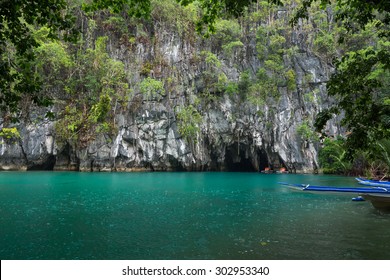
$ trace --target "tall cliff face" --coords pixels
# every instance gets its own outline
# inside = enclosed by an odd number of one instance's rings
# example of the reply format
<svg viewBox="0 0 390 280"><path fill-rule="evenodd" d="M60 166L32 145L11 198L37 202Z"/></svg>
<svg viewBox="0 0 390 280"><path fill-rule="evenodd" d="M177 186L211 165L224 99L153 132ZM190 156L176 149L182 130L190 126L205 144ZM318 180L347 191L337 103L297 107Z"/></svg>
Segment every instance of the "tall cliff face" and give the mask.
<svg viewBox="0 0 390 280"><path fill-rule="evenodd" d="M183 36L176 28L155 19L150 23L136 27L134 39L124 45L123 37L102 27L95 30L93 36L108 35L107 50L110 56L124 63L128 74L128 80L133 90L128 99L115 113L115 133L111 134L98 133L84 146L58 139L55 129L55 121L40 119L42 109L37 108L35 113L17 126L22 137L18 141L0 141L0 170L40 169L55 170L106 171L173 170L202 170L257 171L269 167L275 169L283 167L293 172L315 172L318 168L318 151L320 143L312 129L313 119L320 110L328 107L331 103L326 94L325 84L332 69L300 44L299 30L288 35L290 45L295 47L296 51L290 55L283 54L283 68L294 70L293 87L279 82L276 95L266 97L259 101L242 98L239 85L237 90L229 93L220 89L208 80L220 81L221 77L236 84L242 83L244 71L253 77L264 65L256 45L256 33L244 32L241 38L242 44L228 52L219 46L214 39L202 39L196 36ZM196 135L189 138L180 133L178 112L190 103L201 116ZM149 97L140 92L139 83L147 77L164 82L164 93ZM337 120L328 123L327 131L336 135L340 132ZM59 101L53 108L56 112L61 109ZM216 60L208 59L211 53Z"/></svg>

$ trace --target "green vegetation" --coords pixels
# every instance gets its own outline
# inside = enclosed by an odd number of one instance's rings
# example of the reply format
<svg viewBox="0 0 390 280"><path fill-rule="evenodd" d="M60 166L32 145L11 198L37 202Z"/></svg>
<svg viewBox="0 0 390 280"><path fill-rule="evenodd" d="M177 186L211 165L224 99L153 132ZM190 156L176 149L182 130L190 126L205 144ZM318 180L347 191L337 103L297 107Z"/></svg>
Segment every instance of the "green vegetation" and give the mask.
<svg viewBox="0 0 390 280"><path fill-rule="evenodd" d="M172 30L177 32L179 36L185 38L190 41L195 41L195 32L194 32L199 10L197 6L193 3L190 3L184 7L178 5L176 0L151 0L152 7L151 16L159 25L163 26L169 30Z"/></svg>
<svg viewBox="0 0 390 280"><path fill-rule="evenodd" d="M318 135L317 134L310 125L308 121L304 121L297 127L296 131L298 135L302 140L307 141L318 141L319 139Z"/></svg>
<svg viewBox="0 0 390 280"><path fill-rule="evenodd" d="M233 55L235 51L243 47L244 45L241 40L241 28L237 20L232 20L221 19L216 22L215 27L215 32L211 35L210 39L216 48L221 49L225 52L226 55L231 56Z"/></svg>
<svg viewBox="0 0 390 280"><path fill-rule="evenodd" d="M228 84L228 80L226 76L223 72L221 68L222 64L221 62L215 54L209 51L202 51L200 55L201 59L205 66L205 68L201 75L205 90L209 93L216 94L224 92Z"/></svg>
<svg viewBox="0 0 390 280"><path fill-rule="evenodd" d="M390 139L383 139L375 141L368 149L364 149L356 150L352 158L348 154L348 145L345 138L336 138L338 139L324 138L323 146L319 154L319 161L323 172L331 174L358 175L363 175L372 178L379 178L388 177L390 174Z"/></svg>
<svg viewBox="0 0 390 280"><path fill-rule="evenodd" d="M28 98L41 105L47 105L47 100L40 98L39 94L41 83L35 75L33 62L35 58L34 49L40 45L32 35L31 29L36 25L45 26L43 25L51 26L48 30L48 37L56 40L59 36L65 39L74 39L75 31L73 27L74 18L71 15L71 8L65 0L56 0L40 1L24 0L22 1L1 1L0 6L0 111L7 112L13 116L13 120L17 122L17 115L14 113L20 110L20 101L24 98ZM66 32L59 33L60 30L66 30Z"/></svg>
<svg viewBox="0 0 390 280"><path fill-rule="evenodd" d="M180 77L174 77L177 65L169 65L160 48L166 38L186 43L190 63L196 70L189 99L195 96L199 106L183 106L176 113L180 132L187 141L197 139L202 112L210 109L211 105L225 94L239 105L255 105L260 116L264 107L272 111L281 101L281 93L286 92L291 97L301 98L303 111L307 106L316 106L320 103L319 88L311 73L303 73L296 68L298 56L312 54L326 67L335 69L326 85L329 94L335 101L334 106L319 113L314 123L317 130L327 137L325 129L328 120L337 114L343 116L342 124L348 131L343 140L325 140L321 156L324 171L338 173L369 172L373 176L389 173L388 140L390 136L390 7L386 1L340 0L271 0L267 1L241 0L162 0L87 0L9 1L0 1L0 111L1 127L0 136L4 139L16 139L20 137L12 124L27 119L30 111L36 105L46 106L49 111L45 116L56 120L56 133L59 140L85 145L100 133L109 134L116 130L115 117L118 111L137 107L142 100L157 102L169 102L169 95L182 91ZM297 135L304 141L318 141L311 124L314 116L307 116L308 120L297 127ZM137 51L148 50L148 57L126 64L110 56L118 43L131 62ZM234 69L235 80L228 80L232 75L225 68ZM159 34L160 29L172 33L167 36ZM258 56L255 63L245 56ZM203 46L199 53L194 52L195 47ZM137 94L140 98L128 105Z"/></svg>
<svg viewBox="0 0 390 280"><path fill-rule="evenodd" d="M159 101L165 94L164 86L162 82L149 77L143 80L140 84L140 90L142 94L146 97L147 101L154 100L155 100Z"/></svg>
<svg viewBox="0 0 390 280"><path fill-rule="evenodd" d="M21 137L19 131L14 127L10 128L4 128L0 129L0 138L1 138L6 142L14 142L20 139Z"/></svg>
<svg viewBox="0 0 390 280"><path fill-rule="evenodd" d="M323 147L320 151L319 156L319 160L323 173L328 174L347 174L351 171L352 165L350 161L346 157L346 151L344 147L345 140L341 138L335 140L328 138L326 138L323 143Z"/></svg>
<svg viewBox="0 0 390 280"><path fill-rule="evenodd" d="M334 74L332 79L328 84L328 92L339 100L338 108L346 113L342 123L352 132L347 140L347 144L351 150L362 148L367 148L377 139L386 138L390 136L390 124L388 120L390 117L390 107L386 101L389 97L389 93L388 88L390 75L388 66L384 65L379 58L380 54L386 52L390 51L390 44L387 42L377 48L371 47L355 52L349 52L337 65L338 71Z"/></svg>
<svg viewBox="0 0 390 280"><path fill-rule="evenodd" d="M197 143L197 137L200 132L200 125L202 121L202 117L196 108L192 105L190 105L179 108L176 113L178 130L182 137L189 143Z"/></svg>
<svg viewBox="0 0 390 280"><path fill-rule="evenodd" d="M123 63L110 58L106 50L106 45L107 37L98 37L93 48L88 48L84 51L79 49L74 53L68 50L62 45L59 44L54 47L52 42L43 43L37 51L39 60L37 63L36 72L45 82L45 89L48 93L56 91L68 96L64 109L59 111L59 116L56 126L56 132L58 140L71 142L76 144L85 145L91 140L95 138L97 134L103 132L108 133L113 132L114 126L114 115L118 106L122 101L126 100L129 90ZM58 82L51 82L52 79Z"/></svg>

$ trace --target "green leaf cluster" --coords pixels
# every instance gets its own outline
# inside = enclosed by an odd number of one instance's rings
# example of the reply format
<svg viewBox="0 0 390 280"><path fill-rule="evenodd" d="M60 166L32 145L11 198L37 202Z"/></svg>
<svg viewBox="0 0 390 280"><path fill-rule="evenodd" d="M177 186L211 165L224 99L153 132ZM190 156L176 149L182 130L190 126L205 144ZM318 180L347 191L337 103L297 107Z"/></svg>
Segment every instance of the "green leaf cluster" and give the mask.
<svg viewBox="0 0 390 280"><path fill-rule="evenodd" d="M34 49L39 46L39 41L34 38L33 31L34 26L49 26L47 36L52 39L60 37L67 39L75 39L77 33L74 27L74 17L65 0L49 0L45 1L23 0L16 1L6 0L0 2L0 111L15 115L20 109L20 101L27 98L40 105L42 99L38 94L42 84L36 75L34 64L35 56ZM43 101L43 105L48 104ZM59 32L65 30L67 32Z"/></svg>
<svg viewBox="0 0 390 280"><path fill-rule="evenodd" d="M139 18L147 18L150 16L151 6L151 0L94 0L83 3L82 7L84 11L88 12L92 12L102 10L108 10L112 13L116 13L117 14L124 10L127 11L128 15Z"/></svg>
<svg viewBox="0 0 390 280"><path fill-rule="evenodd" d="M222 49L227 56L231 57L238 50L244 47L244 45L241 40L242 32L241 28L237 20L233 19L219 19L215 25L215 32L209 37L215 49Z"/></svg>
<svg viewBox="0 0 390 280"><path fill-rule="evenodd" d="M222 70L222 63L215 54L209 51L202 51L200 55L201 56L201 60L204 64L204 69L202 72L201 76L203 83L204 91L209 93L214 94L224 93L229 82L227 76Z"/></svg>
<svg viewBox="0 0 390 280"><path fill-rule="evenodd" d="M328 93L338 99L338 107L346 113L342 123L352 132L347 139L347 143L351 151L356 149L367 148L377 139L390 137L390 127L388 121L390 114L390 108L386 102L390 95L388 90L390 73L390 49L386 47L377 49L371 46L356 52L349 52L337 63L337 70L328 84Z"/></svg>
<svg viewBox="0 0 390 280"><path fill-rule="evenodd" d="M200 12L198 6L194 3L190 3L185 6L180 5L177 0L151 0L151 5L152 9L151 13L151 17L161 25L170 30L176 31L180 37L190 41L195 41L195 32L194 32L196 23L199 18L198 13Z"/></svg>
<svg viewBox="0 0 390 280"><path fill-rule="evenodd" d="M267 99L276 99L280 98L279 87L286 87L289 92L296 91L297 87L296 74L294 70L288 67L285 63L286 60L292 60L296 52L296 47L290 42L293 29L285 23L288 15L278 16L278 7L272 3L265 1L259 1L255 11L248 15L250 20L261 21L261 24L255 29L256 35L256 49L258 58L263 65L257 72L256 77L251 88L251 94L247 97L251 103L258 105L270 104Z"/></svg>
<svg viewBox="0 0 390 280"><path fill-rule="evenodd" d="M352 158L348 154L348 144L345 138L339 138L335 139L331 138L325 138L319 153L319 161L321 168L324 173L350 175L364 175L370 178L382 178L390 176L390 139L381 139L377 140L367 149L356 150Z"/></svg>
<svg viewBox="0 0 390 280"><path fill-rule="evenodd" d="M298 125L296 129L297 134L302 140L307 141L318 141L319 139L318 135L317 134L313 128L311 126L308 121L305 121Z"/></svg>
<svg viewBox="0 0 390 280"><path fill-rule="evenodd" d="M345 140L341 138L335 139L325 138L323 145L319 153L319 160L320 166L324 174L348 174L351 170L352 166L351 162L347 157L345 146Z"/></svg>
<svg viewBox="0 0 390 280"><path fill-rule="evenodd" d="M140 84L140 89L141 93L145 96L148 101L155 99L160 100L164 95L165 97L165 91L163 82L152 78L150 77L146 77L148 78L143 79L141 83Z"/></svg>
<svg viewBox="0 0 390 280"><path fill-rule="evenodd" d="M4 128L0 129L0 138L3 138L5 142L14 142L20 139L21 139L20 133L16 127L12 127L10 128L2 127Z"/></svg>
<svg viewBox="0 0 390 280"><path fill-rule="evenodd" d="M84 145L95 138L98 133L110 133L114 128L115 112L118 106L120 107L121 102L126 100L129 93L129 88L123 63L114 59L110 58L106 50L107 37L98 37L93 48L79 49L74 53L67 51L71 63L67 64L67 71L61 71L66 74L63 78L63 83L60 88L65 95L69 96L66 107L58 113L59 118L56 124L56 131L58 139L64 141ZM46 62L52 58L43 56L43 60L42 64L50 70L54 69L50 63Z"/></svg>
<svg viewBox="0 0 390 280"><path fill-rule="evenodd" d="M177 122L178 130L181 135L188 143L192 143L196 142L197 137L200 132L200 125L202 121L202 116L194 106L190 104L190 105L179 108L176 113Z"/></svg>

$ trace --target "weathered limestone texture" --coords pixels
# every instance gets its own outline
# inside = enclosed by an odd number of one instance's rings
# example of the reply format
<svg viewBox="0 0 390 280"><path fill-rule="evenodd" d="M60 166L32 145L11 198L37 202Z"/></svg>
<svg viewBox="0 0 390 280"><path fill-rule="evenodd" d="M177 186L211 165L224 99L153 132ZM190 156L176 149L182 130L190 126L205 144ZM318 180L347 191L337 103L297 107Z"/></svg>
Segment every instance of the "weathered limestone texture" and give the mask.
<svg viewBox="0 0 390 280"><path fill-rule="evenodd" d="M91 171L164 171L183 170L192 171L213 170L258 171L268 167L275 169L283 167L292 172L315 172L318 168L318 156L319 142L302 138L297 132L298 127L306 122L312 123L315 116L321 109L329 107L331 103L326 94L325 84L332 69L327 65L323 65L320 59L302 49L291 57L283 59L286 67L294 70L296 74L296 89L292 91L288 90L287 86L278 88L280 96L274 99L270 98L264 105L255 105L236 96L218 93L218 98L208 103L194 103L202 117L200 132L195 140L190 143L182 137L178 131L178 124L175 108L189 103L203 92L206 86L202 75L211 68L199 59L202 50L211 50L201 39L186 41L173 32L157 24L154 28L154 43L137 41L131 48L125 47L113 36L109 37L108 51L111 57L124 62L129 73L129 84L136 85L145 77L141 74L143 65L149 63L153 66L149 74L153 78L165 81L166 93L158 99L146 100L138 90L134 91L127 106L117 113L115 119L117 131L115 136L99 135L85 147L57 141L54 128L55 121L43 120L36 118L21 122L18 126L21 136L20 140L13 143L0 141L0 170L68 170ZM239 81L240 73L248 69L254 74L262 66L257 57L253 38L248 38L248 44L231 56L226 56L222 51L212 50L221 62L220 71L231 81ZM328 131L336 135L340 130L335 120L328 124ZM310 100L306 97L308 90L302 87L306 78L310 77Z"/></svg>

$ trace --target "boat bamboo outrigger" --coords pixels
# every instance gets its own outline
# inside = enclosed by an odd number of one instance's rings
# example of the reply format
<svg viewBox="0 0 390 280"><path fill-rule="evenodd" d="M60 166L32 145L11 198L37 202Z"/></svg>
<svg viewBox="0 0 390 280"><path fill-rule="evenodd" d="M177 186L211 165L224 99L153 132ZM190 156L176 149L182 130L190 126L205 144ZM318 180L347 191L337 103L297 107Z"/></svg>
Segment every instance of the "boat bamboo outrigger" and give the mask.
<svg viewBox="0 0 390 280"><path fill-rule="evenodd" d="M306 184L295 184L280 182L279 184L285 185L291 188L300 190L304 191L323 192L332 192L351 193L355 193L359 196L366 200L370 201L375 208L382 209L390 210L390 185L373 186L361 187L345 187L323 186L318 186Z"/></svg>
<svg viewBox="0 0 390 280"><path fill-rule="evenodd" d="M386 187L390 188L390 183L389 181L373 180L366 179L360 178L355 178L358 182L360 184L368 186L379 187Z"/></svg>

